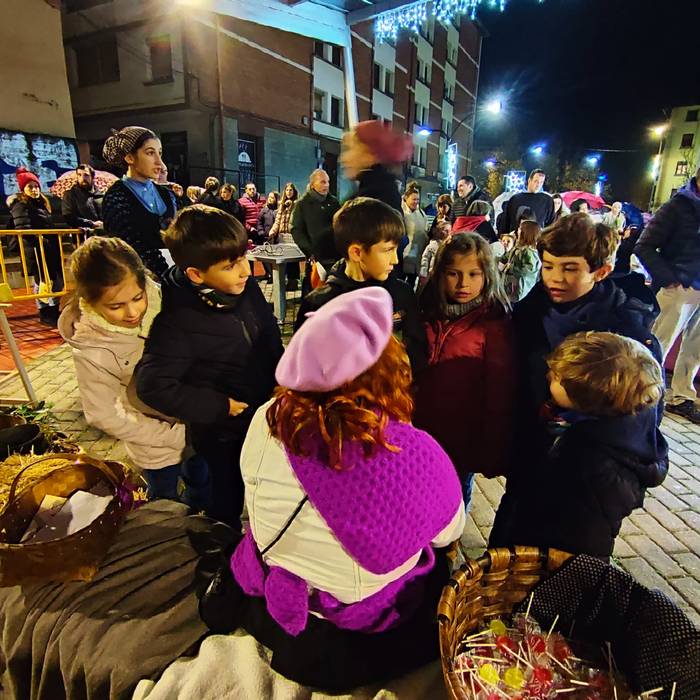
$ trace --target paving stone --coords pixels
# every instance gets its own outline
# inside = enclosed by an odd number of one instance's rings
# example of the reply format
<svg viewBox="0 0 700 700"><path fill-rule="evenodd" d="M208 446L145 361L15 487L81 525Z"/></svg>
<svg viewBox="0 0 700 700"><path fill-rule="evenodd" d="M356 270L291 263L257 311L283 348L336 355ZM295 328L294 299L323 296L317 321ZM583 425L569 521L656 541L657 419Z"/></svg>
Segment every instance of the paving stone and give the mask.
<svg viewBox="0 0 700 700"><path fill-rule="evenodd" d="M486 541L472 518L468 517L462 536L460 538L461 545L465 548L479 548L482 550L486 548Z"/></svg>
<svg viewBox="0 0 700 700"><path fill-rule="evenodd" d="M494 479L490 479L482 478L479 485L482 492L495 511L497 509L504 491L502 486Z"/></svg>
<svg viewBox="0 0 700 700"><path fill-rule="evenodd" d="M700 580L700 558L696 553L684 552L682 553L674 554L673 557L691 576L697 580Z"/></svg>
<svg viewBox="0 0 700 700"><path fill-rule="evenodd" d="M665 486L661 485L648 491L649 494L662 503L671 511L684 510L686 509L686 505L684 501L666 489Z"/></svg>
<svg viewBox="0 0 700 700"><path fill-rule="evenodd" d="M484 495L475 488L472 494L471 508L470 513L478 526L481 527L486 526L490 528L493 523L495 515L494 509Z"/></svg>
<svg viewBox="0 0 700 700"><path fill-rule="evenodd" d="M693 530L685 530L674 533L675 537L686 545L687 549L693 552L700 553L700 533Z"/></svg>
<svg viewBox="0 0 700 700"><path fill-rule="evenodd" d="M624 559L620 562L622 567L635 577L637 581L648 588L660 590L673 600L678 600L679 596L675 589L659 574L655 571L648 562L638 556L634 558Z"/></svg>
<svg viewBox="0 0 700 700"><path fill-rule="evenodd" d="M676 561L675 561L653 541L646 535L630 535L625 538L625 542L638 554L653 567L655 571L666 577L680 577L684 575L684 571Z"/></svg>
<svg viewBox="0 0 700 700"><path fill-rule="evenodd" d="M641 530L629 519L631 518L625 518L622 522L620 533L620 535L625 536L631 534L640 534Z"/></svg>
<svg viewBox="0 0 700 700"><path fill-rule="evenodd" d="M682 500L697 512L700 512L700 490L695 493L688 494L681 496Z"/></svg>
<svg viewBox="0 0 700 700"><path fill-rule="evenodd" d="M646 498L644 505L644 510L653 515L655 519L659 521L666 529L672 532L679 530L687 529L687 524L667 508L664 504L657 500Z"/></svg>
<svg viewBox="0 0 700 700"><path fill-rule="evenodd" d="M675 578L671 580L672 586L681 593L681 594L696 610L700 611L700 582L693 578L689 576L681 578Z"/></svg>
<svg viewBox="0 0 700 700"><path fill-rule="evenodd" d="M637 554L627 543L624 538L618 537L615 542L613 556L618 559L633 557L637 555Z"/></svg>
<svg viewBox="0 0 700 700"><path fill-rule="evenodd" d="M678 496L689 493L688 487L685 483L678 481L674 478L669 476L664 480L663 484L665 488L674 494Z"/></svg>
<svg viewBox="0 0 700 700"><path fill-rule="evenodd" d="M676 514L685 522L686 522L689 527L697 532L700 532L700 513L695 511L685 510L687 511L680 511Z"/></svg>
<svg viewBox="0 0 700 700"><path fill-rule="evenodd" d="M635 512L630 516L635 525L653 540L667 553L671 553L684 551L686 547L653 518L651 515L643 512Z"/></svg>

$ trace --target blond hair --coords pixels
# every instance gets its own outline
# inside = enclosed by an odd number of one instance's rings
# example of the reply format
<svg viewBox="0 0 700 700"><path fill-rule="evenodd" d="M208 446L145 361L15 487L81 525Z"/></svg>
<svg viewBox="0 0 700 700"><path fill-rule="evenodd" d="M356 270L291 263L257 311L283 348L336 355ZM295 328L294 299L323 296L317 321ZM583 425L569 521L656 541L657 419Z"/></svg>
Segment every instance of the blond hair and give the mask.
<svg viewBox="0 0 700 700"><path fill-rule="evenodd" d="M655 405L662 399L664 382L661 367L648 349L637 341L614 333L589 331L574 334L566 338L546 359L548 367L564 389L575 409L587 414L605 416L632 414Z"/></svg>

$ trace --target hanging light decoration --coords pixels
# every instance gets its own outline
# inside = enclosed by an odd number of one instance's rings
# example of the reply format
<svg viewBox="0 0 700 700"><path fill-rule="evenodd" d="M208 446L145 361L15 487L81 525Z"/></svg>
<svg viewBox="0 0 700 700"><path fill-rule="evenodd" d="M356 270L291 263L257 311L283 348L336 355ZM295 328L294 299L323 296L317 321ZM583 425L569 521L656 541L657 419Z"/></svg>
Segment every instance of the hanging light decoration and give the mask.
<svg viewBox="0 0 700 700"><path fill-rule="evenodd" d="M415 34L419 33L420 27L429 17L433 17L439 22L445 25L451 23L456 16L463 15L468 15L471 19L475 18L478 9L483 6L504 11L507 0L418 0L408 5L382 13L375 19L375 34L379 42L390 40L395 41L400 30L408 30ZM539 4L544 0L538 0Z"/></svg>

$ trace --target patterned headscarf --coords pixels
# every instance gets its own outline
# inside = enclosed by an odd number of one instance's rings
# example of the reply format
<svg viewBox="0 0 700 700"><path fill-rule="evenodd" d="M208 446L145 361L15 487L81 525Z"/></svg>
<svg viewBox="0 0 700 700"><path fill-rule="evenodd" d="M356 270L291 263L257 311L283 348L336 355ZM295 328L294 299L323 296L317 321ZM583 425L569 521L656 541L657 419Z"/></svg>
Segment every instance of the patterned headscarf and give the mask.
<svg viewBox="0 0 700 700"><path fill-rule="evenodd" d="M112 135L107 138L103 147L103 159L109 164L114 166L123 165L127 154L134 152L136 143L146 134L151 138L156 138L155 134L150 130L146 128L138 126L129 126L123 128L119 131L112 130Z"/></svg>

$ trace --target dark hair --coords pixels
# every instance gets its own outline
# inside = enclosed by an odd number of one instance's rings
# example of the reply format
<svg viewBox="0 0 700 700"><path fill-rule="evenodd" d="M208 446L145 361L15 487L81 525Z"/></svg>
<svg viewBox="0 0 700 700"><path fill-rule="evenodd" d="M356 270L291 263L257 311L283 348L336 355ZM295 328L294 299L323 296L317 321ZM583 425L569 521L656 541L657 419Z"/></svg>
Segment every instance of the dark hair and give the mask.
<svg viewBox="0 0 700 700"><path fill-rule="evenodd" d="M592 272L597 270L606 264L613 264L616 251L620 241L619 235L612 228L600 223L595 223L586 213L577 213L561 218L543 231L538 242L537 249L541 259L545 251L556 257L584 257Z"/></svg>
<svg viewBox="0 0 700 700"><path fill-rule="evenodd" d="M484 284L482 294L485 303L499 304L506 310L510 310L510 302L504 290L500 274L489 243L481 235L471 232L461 232L454 235L439 247L430 277L419 298L419 304L422 312L428 320L444 320L447 316L447 307L449 303L445 294L443 280L447 267L452 264L455 256L476 254L484 275Z"/></svg>
<svg viewBox="0 0 700 700"><path fill-rule="evenodd" d="M196 204L179 211L164 235L164 241L177 266L184 270L191 267L204 272L215 264L225 260L233 262L244 256L247 249L247 234L242 224L232 216L219 209L200 204Z"/></svg>
<svg viewBox="0 0 700 700"><path fill-rule="evenodd" d="M546 175L545 171L539 168L535 168L529 173L528 180L532 179L532 177L539 174Z"/></svg>
<svg viewBox="0 0 700 700"><path fill-rule="evenodd" d="M469 216L486 216L491 214L491 205L487 202L483 200L474 200L469 206L466 213Z"/></svg>
<svg viewBox="0 0 700 700"><path fill-rule="evenodd" d="M76 173L81 170L88 170L93 178L95 172L93 167L88 164L82 163L77 166L76 165L75 171Z"/></svg>
<svg viewBox="0 0 700 700"><path fill-rule="evenodd" d="M333 232L337 251L346 258L350 244L358 243L366 250L377 243L387 241L399 243L405 233L403 217L394 209L380 200L368 197L357 197L346 202L336 213L333 218Z"/></svg>
<svg viewBox="0 0 700 700"><path fill-rule="evenodd" d="M563 199L561 193L555 193L551 195L552 199L559 199L563 201Z"/></svg>
<svg viewBox="0 0 700 700"><path fill-rule="evenodd" d="M231 190L232 194L232 198L237 192L237 188L232 183L228 183L224 182L220 187L218 193L220 197L221 193L224 189Z"/></svg>
<svg viewBox="0 0 700 700"><path fill-rule="evenodd" d="M437 202L437 209L444 204L447 204L451 210L453 205L453 201L452 197L448 194L443 194L438 197Z"/></svg>
<svg viewBox="0 0 700 700"><path fill-rule="evenodd" d="M582 198L578 198L571 203L570 209L571 213L576 213L580 212L580 207L584 204L589 207L587 200Z"/></svg>
<svg viewBox="0 0 700 700"><path fill-rule="evenodd" d="M533 210L529 207L523 207L520 211L520 213L517 218L516 225L516 232L517 229L523 221L532 221L536 220Z"/></svg>
<svg viewBox="0 0 700 700"><path fill-rule="evenodd" d="M210 193L214 193L218 191L220 187L220 183L218 179L214 176L208 176L205 181L205 192Z"/></svg>
<svg viewBox="0 0 700 700"><path fill-rule="evenodd" d="M146 269L137 252L122 239L98 236L92 236L76 249L71 258L70 268L76 284L76 294L90 304L99 300L105 288L114 286L122 282L130 272L134 275L141 289L145 289L146 281Z"/></svg>
<svg viewBox="0 0 700 700"><path fill-rule="evenodd" d="M464 181L471 184L475 189L476 187L476 181L474 177L470 175L462 175L458 180L458 182L463 180Z"/></svg>
<svg viewBox="0 0 700 700"><path fill-rule="evenodd" d="M293 182L287 182L284 187L281 193L280 198L278 202L279 205L283 205L287 200L294 202L298 199L299 194L297 189ZM288 198L286 194L286 188L291 186L294 194L292 198Z"/></svg>
<svg viewBox="0 0 700 700"><path fill-rule="evenodd" d="M530 246L534 247L536 245L541 233L541 227L537 222L528 219L526 220L521 220L518 228L519 232L518 238L516 244L521 247Z"/></svg>

